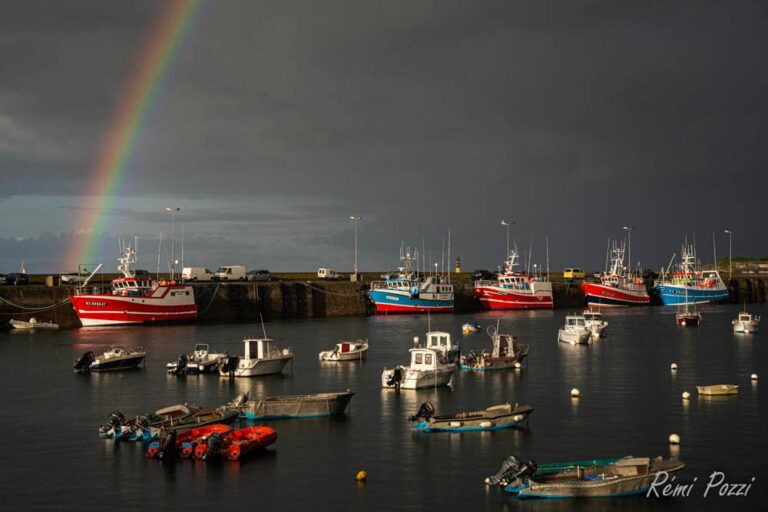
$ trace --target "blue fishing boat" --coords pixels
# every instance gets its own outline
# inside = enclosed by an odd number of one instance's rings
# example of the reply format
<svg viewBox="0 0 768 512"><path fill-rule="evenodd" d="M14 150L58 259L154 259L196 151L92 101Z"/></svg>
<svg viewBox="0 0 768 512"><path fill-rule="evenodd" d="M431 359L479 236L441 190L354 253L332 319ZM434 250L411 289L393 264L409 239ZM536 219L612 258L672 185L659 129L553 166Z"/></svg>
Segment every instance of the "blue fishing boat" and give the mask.
<svg viewBox="0 0 768 512"><path fill-rule="evenodd" d="M372 282L368 293L368 297L374 305L377 314L397 313L401 314L433 312L452 312L454 308L454 299L453 286L448 280L446 276L435 273L427 275L421 275L413 270L414 265L418 260L416 253L411 253L410 248L401 248L400 260L403 264L396 274L387 276L383 281Z"/></svg>
<svg viewBox="0 0 768 512"><path fill-rule="evenodd" d="M729 293L726 285L722 279L718 270L699 270L697 262L695 247L686 241L681 250L681 260L675 271L671 271L671 263L674 259L674 254L666 271L662 273L655 286L656 292L664 305L706 304L718 303L728 299Z"/></svg>

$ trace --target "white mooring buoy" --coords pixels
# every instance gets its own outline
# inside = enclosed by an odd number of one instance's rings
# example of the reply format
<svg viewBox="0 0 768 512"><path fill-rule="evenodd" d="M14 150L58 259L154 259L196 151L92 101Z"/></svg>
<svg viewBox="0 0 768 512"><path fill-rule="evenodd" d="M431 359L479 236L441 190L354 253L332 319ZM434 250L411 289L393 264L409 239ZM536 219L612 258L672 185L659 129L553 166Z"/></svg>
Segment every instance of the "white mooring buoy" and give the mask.
<svg viewBox="0 0 768 512"><path fill-rule="evenodd" d="M519 369L521 368L521 364L520 362L516 362L514 365L515 369Z"/></svg>
<svg viewBox="0 0 768 512"><path fill-rule="evenodd" d="M752 373L754 374L751 374L751 380L753 381L757 381L758 379L758 375L756 373Z"/></svg>
<svg viewBox="0 0 768 512"><path fill-rule="evenodd" d="M672 363L670 366L670 369L673 370L673 371L678 369L678 365L676 363Z"/></svg>
<svg viewBox="0 0 768 512"><path fill-rule="evenodd" d="M685 401L686 400L690 399L691 394L687 391L685 391L682 393L682 397Z"/></svg>
<svg viewBox="0 0 768 512"><path fill-rule="evenodd" d="M675 445L681 444L680 443L680 436L677 434L674 433L669 436L669 443Z"/></svg>
<svg viewBox="0 0 768 512"><path fill-rule="evenodd" d="M577 398L580 397L580 392L578 388L573 388L570 393L571 397Z"/></svg>

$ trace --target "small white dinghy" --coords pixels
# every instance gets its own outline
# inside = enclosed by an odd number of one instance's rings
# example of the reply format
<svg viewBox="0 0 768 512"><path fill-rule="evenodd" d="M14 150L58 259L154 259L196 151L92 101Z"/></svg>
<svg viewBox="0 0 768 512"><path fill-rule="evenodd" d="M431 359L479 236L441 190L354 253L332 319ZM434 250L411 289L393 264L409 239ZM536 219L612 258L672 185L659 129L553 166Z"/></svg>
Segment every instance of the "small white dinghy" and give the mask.
<svg viewBox="0 0 768 512"><path fill-rule="evenodd" d="M751 314L745 311L739 312L738 318L732 321L733 329L735 333L740 333L744 334L757 333L759 329L760 316Z"/></svg>
<svg viewBox="0 0 768 512"><path fill-rule="evenodd" d="M367 339L359 339L355 341L342 341L336 344L335 348L331 350L320 352L318 357L322 361L356 361L365 359L369 348Z"/></svg>
<svg viewBox="0 0 768 512"><path fill-rule="evenodd" d="M696 386L697 390L700 395L711 396L715 396L734 395L738 394L739 386L730 384L717 384L719 385Z"/></svg>
<svg viewBox="0 0 768 512"><path fill-rule="evenodd" d="M9 322L12 328L19 330L34 330L46 329L50 330L59 328L58 324L51 322L39 322L34 316L27 321L22 321L13 319Z"/></svg>
<svg viewBox="0 0 768 512"><path fill-rule="evenodd" d="M592 330L587 327L585 319L583 315L566 315L565 324L563 328L559 329L558 334L558 341L565 343L576 344L588 344L592 336Z"/></svg>

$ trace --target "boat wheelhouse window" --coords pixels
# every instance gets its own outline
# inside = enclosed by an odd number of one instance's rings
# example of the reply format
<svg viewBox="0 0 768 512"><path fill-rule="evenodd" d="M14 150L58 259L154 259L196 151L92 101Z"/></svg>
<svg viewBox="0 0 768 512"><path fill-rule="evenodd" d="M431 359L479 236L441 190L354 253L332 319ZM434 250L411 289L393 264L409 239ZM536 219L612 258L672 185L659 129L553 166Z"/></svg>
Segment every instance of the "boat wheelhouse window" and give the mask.
<svg viewBox="0 0 768 512"><path fill-rule="evenodd" d="M415 361L414 359L415 364L422 364L422 355L421 353L417 353L416 355L415 353Z"/></svg>
<svg viewBox="0 0 768 512"><path fill-rule="evenodd" d="M447 346L448 344L448 337L446 336L440 336L439 339L439 345L442 346Z"/></svg>
<svg viewBox="0 0 768 512"><path fill-rule="evenodd" d="M430 365L433 363L433 355L431 354L425 354L425 364Z"/></svg>

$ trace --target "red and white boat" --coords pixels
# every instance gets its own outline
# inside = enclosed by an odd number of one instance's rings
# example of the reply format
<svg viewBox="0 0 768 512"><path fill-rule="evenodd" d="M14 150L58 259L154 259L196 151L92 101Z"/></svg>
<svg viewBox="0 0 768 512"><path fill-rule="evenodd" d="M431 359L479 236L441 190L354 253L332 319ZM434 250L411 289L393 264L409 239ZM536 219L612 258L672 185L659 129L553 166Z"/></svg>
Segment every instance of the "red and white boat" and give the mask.
<svg viewBox="0 0 768 512"><path fill-rule="evenodd" d="M625 242L614 241L611 247L611 267L600 275L600 283L585 281L581 286L588 306L615 307L650 305L650 298L643 280L640 276L633 276L626 268L623 263L625 250Z"/></svg>
<svg viewBox="0 0 768 512"><path fill-rule="evenodd" d="M136 277L131 265L135 262L135 251L130 246L126 246L119 260L118 271L122 273L123 277L113 280L111 293L86 293L87 280L70 299L83 327L133 324L144 324L193 320L197 318L197 307L192 286L163 281L158 282L149 277Z"/></svg>
<svg viewBox="0 0 768 512"><path fill-rule="evenodd" d="M530 275L518 272L514 269L518 266L518 254L516 249L512 249L509 254L509 259L505 262L503 271L498 273L496 280L479 280L474 283L474 294L484 309L492 310L507 309L553 309L553 299L551 282L543 275Z"/></svg>

